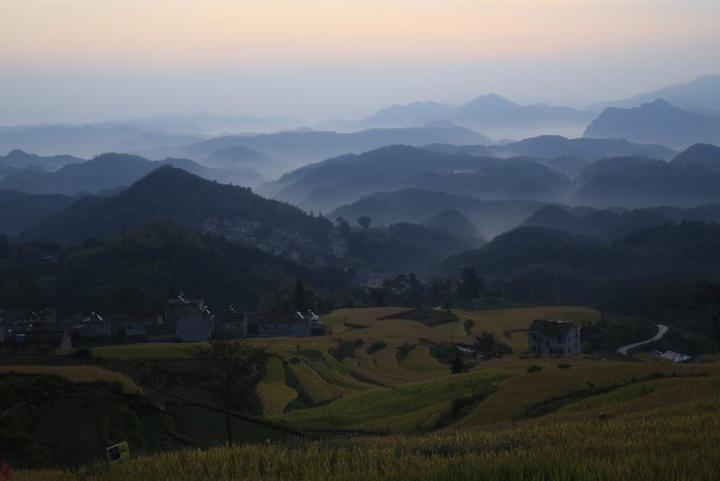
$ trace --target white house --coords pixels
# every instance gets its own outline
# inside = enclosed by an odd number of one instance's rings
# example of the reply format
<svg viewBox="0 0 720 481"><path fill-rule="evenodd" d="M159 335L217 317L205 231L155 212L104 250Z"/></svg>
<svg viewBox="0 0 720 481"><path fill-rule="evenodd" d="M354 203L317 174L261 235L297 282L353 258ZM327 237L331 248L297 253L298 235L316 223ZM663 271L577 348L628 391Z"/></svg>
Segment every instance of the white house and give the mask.
<svg viewBox="0 0 720 481"><path fill-rule="evenodd" d="M530 328L528 334L528 350L531 355L540 356L570 356L579 354L581 352L580 339L580 328L570 322L555 320L534 320Z"/></svg>

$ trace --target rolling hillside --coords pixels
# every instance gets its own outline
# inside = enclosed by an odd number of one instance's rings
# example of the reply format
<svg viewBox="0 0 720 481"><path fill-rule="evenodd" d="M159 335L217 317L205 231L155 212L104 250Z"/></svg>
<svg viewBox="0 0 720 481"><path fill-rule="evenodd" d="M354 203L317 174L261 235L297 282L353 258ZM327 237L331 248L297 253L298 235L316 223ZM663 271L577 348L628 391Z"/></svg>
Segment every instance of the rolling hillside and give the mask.
<svg viewBox="0 0 720 481"><path fill-rule="evenodd" d="M168 166L153 171L116 196L106 198L86 197L47 220L23 233L24 238L81 241L90 237L106 238L130 228L138 226L149 220L161 218L171 220L179 224L202 228L205 222L214 219L230 223L232 228L236 223L255 223L266 228L265 235L271 235L274 229L297 233L319 242L325 241L330 227L329 222L323 219L310 217L298 209L283 203L262 198L247 188L221 184L204 179L180 169Z"/></svg>

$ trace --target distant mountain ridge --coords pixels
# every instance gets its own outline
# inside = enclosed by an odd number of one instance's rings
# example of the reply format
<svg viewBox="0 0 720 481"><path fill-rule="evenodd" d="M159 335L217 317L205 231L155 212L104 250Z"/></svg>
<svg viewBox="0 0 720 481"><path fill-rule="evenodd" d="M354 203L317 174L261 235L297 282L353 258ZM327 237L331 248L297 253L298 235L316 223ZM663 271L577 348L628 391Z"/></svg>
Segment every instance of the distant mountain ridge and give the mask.
<svg viewBox="0 0 720 481"><path fill-rule="evenodd" d="M489 133L502 133L514 131L518 133L526 129L536 130L546 128L569 127L581 130L593 117L594 113L563 106L554 106L543 103L520 105L496 94L492 93L480 96L462 104L452 105L432 101L411 103L403 105L398 104L382 109L370 116L353 121L329 123L332 127L341 129L387 127L405 127L421 125L431 121L447 121L466 127Z"/></svg>
<svg viewBox="0 0 720 481"><path fill-rule="evenodd" d="M487 200L521 199L549 201L563 195L570 182L566 177L544 166L525 158L509 159L482 158L461 154L449 154L405 146L390 146L357 155L346 155L311 164L284 175L276 181L262 186L259 191L266 195L313 209L327 210L356 200L363 196L377 192L413 188L468 194Z"/></svg>
<svg viewBox="0 0 720 481"><path fill-rule="evenodd" d="M469 129L451 125L431 126L407 128L393 128L371 129L348 133L299 130L267 134L222 136L190 144L180 148L150 150L142 154L155 159L170 157L178 157L212 163L214 157L221 156L230 149L248 149L270 158L264 161L253 164L263 175L276 176L302 165L345 154L360 153L391 145L421 146L430 143L473 144L490 143L490 139ZM233 159L227 157L224 166L229 166Z"/></svg>
<svg viewBox="0 0 720 481"><path fill-rule="evenodd" d="M628 109L608 108L587 127L583 136L594 138L623 138L633 142L664 145L678 149L683 149L698 143L709 143L720 144L720 115L714 115L710 116L684 110L674 106L662 99L657 99L652 102Z"/></svg>
<svg viewBox="0 0 720 481"><path fill-rule="evenodd" d="M246 167L235 170L212 169L186 159L166 159L162 161L150 161L141 157L127 154L106 153L84 162L67 164L54 172L26 169L14 171L0 181L0 189L13 190L36 194L62 194L71 195L81 192L94 193L128 186L153 170L164 165L171 165L183 168L205 178L216 180L232 181L247 185L256 185L262 179L253 169Z"/></svg>
<svg viewBox="0 0 720 481"><path fill-rule="evenodd" d="M10 167L18 169L28 168L29 167L52 171L56 170L68 164L84 162L85 159L69 155L63 155L41 156L29 153L19 149L15 149L0 157L0 167Z"/></svg>
<svg viewBox="0 0 720 481"><path fill-rule="evenodd" d="M480 237L489 238L518 226L545 203L536 201L484 201L472 196L413 188L389 192L379 192L364 197L350 204L339 207L327 215L331 218L339 216L350 219L369 215L373 220L373 224L382 225L390 225L401 222L423 223L448 210L455 210L469 220L477 230Z"/></svg>
<svg viewBox="0 0 720 481"><path fill-rule="evenodd" d="M668 86L623 99L594 104L590 106L590 110L601 111L610 107L622 108L624 109L636 107L660 98L664 99L671 104L685 110L708 114L720 114L720 74L702 76L686 82Z"/></svg>
<svg viewBox="0 0 720 481"><path fill-rule="evenodd" d="M83 158L90 158L105 152L128 152L155 148L180 146L201 140L203 136L180 134L171 134L125 126L73 125L56 125L32 126L0 128L0 153L17 149L32 152L38 155L53 155L63 153Z"/></svg>

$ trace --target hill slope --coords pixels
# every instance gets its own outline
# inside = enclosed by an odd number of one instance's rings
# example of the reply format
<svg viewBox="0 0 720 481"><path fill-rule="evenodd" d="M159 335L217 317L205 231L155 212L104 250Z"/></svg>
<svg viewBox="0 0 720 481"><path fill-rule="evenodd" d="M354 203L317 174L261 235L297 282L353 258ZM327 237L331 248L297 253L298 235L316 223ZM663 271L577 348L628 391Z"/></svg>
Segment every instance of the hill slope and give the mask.
<svg viewBox="0 0 720 481"><path fill-rule="evenodd" d="M0 190L0 234L12 236L29 228L33 225L46 219L71 205L76 199L68 196L60 195L36 195L13 191Z"/></svg>
<svg viewBox="0 0 720 481"><path fill-rule="evenodd" d="M220 184L206 180L180 169L166 166L152 172L116 196L108 198L89 197L82 199L58 214L24 233L24 237L77 241L92 237L104 238L141 224L149 219L168 218L180 224L207 229L224 227L238 235L269 237L278 232L296 233L300 239L305 238L318 242L324 242L331 227L326 220L308 216L298 209L276 201L268 200L256 195L246 188Z"/></svg>

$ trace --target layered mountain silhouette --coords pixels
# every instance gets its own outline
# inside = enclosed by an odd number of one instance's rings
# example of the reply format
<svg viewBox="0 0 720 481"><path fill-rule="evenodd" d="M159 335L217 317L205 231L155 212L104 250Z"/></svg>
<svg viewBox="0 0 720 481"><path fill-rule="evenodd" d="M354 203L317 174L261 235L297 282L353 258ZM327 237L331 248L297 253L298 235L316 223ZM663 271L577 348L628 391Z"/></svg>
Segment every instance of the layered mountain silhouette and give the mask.
<svg viewBox="0 0 720 481"><path fill-rule="evenodd" d="M545 135L499 145L469 145L459 146L447 144L431 144L423 147L429 150L446 153L465 154L480 157L498 157L502 158L517 157L532 157L535 162L545 165L552 169L570 176L575 176L584 167L593 161L610 157L625 156L638 156L668 160L672 159L677 153L669 148L659 145L634 144L623 139L603 139L581 138L570 139L555 135Z"/></svg>
<svg viewBox="0 0 720 481"><path fill-rule="evenodd" d="M664 145L674 148L684 148L697 143L720 143L720 115L707 115L689 111L676 107L664 100L658 99L652 102L628 109L608 108L587 127L583 136L593 138L623 138L633 142Z"/></svg>
<svg viewBox="0 0 720 481"><path fill-rule="evenodd" d="M717 188L720 177L720 158L715 156L716 150L713 146L694 146L683 152L670 162L637 157L621 157L599 160L589 165L582 170L576 182L579 186L568 202L574 205L589 205L597 207L650 207L661 206L692 207L720 202L720 192Z"/></svg>
<svg viewBox="0 0 720 481"><path fill-rule="evenodd" d="M351 133L344 133L301 130L268 134L223 136L191 144L179 149L156 149L146 153L152 158L178 157L212 163L211 159L218 155L224 157L228 149L247 148L273 159L273 161L253 164L265 175L278 175L300 165L350 153L360 153L386 146L400 144L414 146L419 146L431 143L474 144L491 143L489 139L478 133L465 128L452 125L422 127L370 129Z"/></svg>
<svg viewBox="0 0 720 481"><path fill-rule="evenodd" d="M51 125L47 126L36 126L5 128L0 128L0 152L8 152L15 149L19 149L41 155L54 155L60 152L83 158L89 158L104 152L128 152L163 147L170 147L186 145L200 140L202 136L181 134L170 134L124 126L80 125Z"/></svg>
<svg viewBox="0 0 720 481"><path fill-rule="evenodd" d="M234 170L209 168L185 159L167 159L163 161L150 161L141 157L127 154L108 153L96 157L91 160L80 163L67 164L54 172L43 171L29 168L14 171L0 181L0 189L15 190L28 193L43 194L53 194L58 193L72 195L82 192L89 193L97 193L107 190L112 190L130 185L153 170L164 165L171 165L179 167L209 179L238 183L244 185L255 185L262 179L258 173L249 167L244 167Z"/></svg>
<svg viewBox="0 0 720 481"><path fill-rule="evenodd" d="M437 221L436 217L441 216L441 222L445 223L443 212L456 211L470 221L480 237L489 238L518 226L545 203L534 201L484 201L469 195L462 195L418 189L404 189L392 192L381 192L366 196L353 203L342 206L328 214L331 219L340 216L346 218L356 218L362 216L370 216L374 225L389 225L401 222L426 223Z"/></svg>
<svg viewBox="0 0 720 481"><path fill-rule="evenodd" d="M15 149L0 157L0 167L11 168L16 169L33 168L51 171L57 170L65 165L73 163L79 163L85 160L78 157L67 155L63 155L41 156L29 153L19 149Z"/></svg>
<svg viewBox="0 0 720 481"><path fill-rule="evenodd" d="M476 226L464 215L455 209L447 209L440 212L431 218L422 223L425 225L448 230L464 238L472 238L479 237L479 232Z"/></svg>
<svg viewBox="0 0 720 481"><path fill-rule="evenodd" d="M461 154L448 154L407 146L391 146L357 155L346 155L303 167L284 175L277 181L263 186L259 192L308 208L324 210L352 202L365 195L408 188L415 188L473 195L480 199L489 200L521 199L528 200L555 200L564 195L571 182L566 177L544 166L525 158L509 159L482 158Z"/></svg>
<svg viewBox="0 0 720 481"><path fill-rule="evenodd" d="M459 105L451 105L432 101L422 102L414 102L404 105L397 104L380 110L375 114L365 118L353 121L340 121L329 123L332 128L349 129L376 127L403 127L423 125L432 121L445 121L486 132L495 132L518 131L562 127L583 127L594 117L593 113L562 106L554 106L543 103L528 105L520 105L496 94L486 94Z"/></svg>

